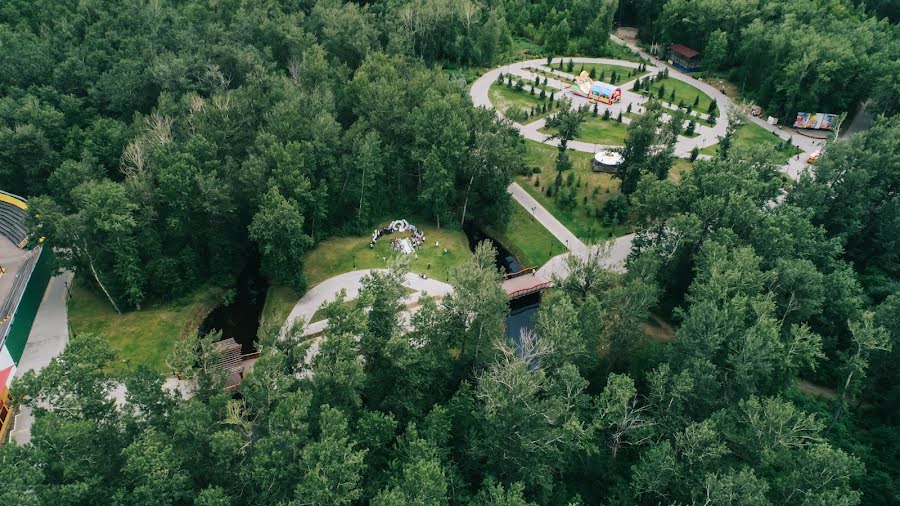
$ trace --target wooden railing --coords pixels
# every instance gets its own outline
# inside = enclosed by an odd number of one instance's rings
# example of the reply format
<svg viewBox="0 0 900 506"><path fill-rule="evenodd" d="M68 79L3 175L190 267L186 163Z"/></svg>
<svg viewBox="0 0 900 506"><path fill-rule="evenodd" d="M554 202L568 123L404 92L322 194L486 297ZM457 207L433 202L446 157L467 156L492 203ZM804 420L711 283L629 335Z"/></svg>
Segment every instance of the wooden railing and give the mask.
<svg viewBox="0 0 900 506"><path fill-rule="evenodd" d="M539 292L549 287L553 283L550 281L546 281L546 282L513 292L508 294L509 298L513 299L529 295L535 293Z"/></svg>
<svg viewBox="0 0 900 506"><path fill-rule="evenodd" d="M538 268L534 266L528 267L520 270L514 273L509 273L504 275L503 278L505 280L512 279L524 275L528 274L532 274L536 272Z"/></svg>

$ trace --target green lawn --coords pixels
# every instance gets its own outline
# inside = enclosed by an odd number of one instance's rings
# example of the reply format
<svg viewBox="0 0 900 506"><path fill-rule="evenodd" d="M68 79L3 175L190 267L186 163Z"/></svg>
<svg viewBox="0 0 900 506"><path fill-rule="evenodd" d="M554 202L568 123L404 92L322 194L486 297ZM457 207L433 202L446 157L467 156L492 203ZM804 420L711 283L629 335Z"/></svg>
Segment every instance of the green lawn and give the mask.
<svg viewBox="0 0 900 506"><path fill-rule="evenodd" d="M539 57L545 53L543 46L542 46L522 37L513 37L512 45L510 53L511 59L508 61L517 61Z"/></svg>
<svg viewBox="0 0 900 506"><path fill-rule="evenodd" d="M314 249L307 253L305 260L305 269L308 285L311 287L328 278L353 270L386 267L386 259L396 254L390 247L390 238L402 236L394 234L383 237L376 242L374 250L369 248L370 235L332 238L322 242ZM433 278L446 280L448 268L465 260L471 256L467 239L463 232L445 228L439 229L411 218L412 223L425 232L425 244L416 252L417 258L411 255L410 271L419 273L426 272ZM442 252L445 248L449 251L445 256ZM439 241L439 246L435 248L435 241Z"/></svg>
<svg viewBox="0 0 900 506"><path fill-rule="evenodd" d="M573 73L575 75L579 75L582 69L590 73L592 68L595 72L595 77L594 79L609 83L611 83L611 78L613 71L617 74L619 79L616 85L619 86L624 83L628 82L643 76L649 73L648 71L638 71L634 68L617 65L593 63L575 63ZM631 71L634 71L636 75L630 76Z"/></svg>
<svg viewBox="0 0 900 506"><path fill-rule="evenodd" d="M744 147L757 145L768 146L773 149L777 148L780 142L780 138L771 132L752 122L747 122L736 130L734 145ZM801 151L795 146L788 147L776 151L780 161L783 162ZM712 156L717 155L719 148L718 143L704 148L699 153Z"/></svg>
<svg viewBox="0 0 900 506"><path fill-rule="evenodd" d="M654 82L651 86L650 94L656 98L660 86L664 86L664 93L661 99L668 103L671 97L671 92L674 88L676 94L673 105L678 105L679 101L683 100L686 106L690 106L696 111L704 113L708 110L711 101L710 97L700 90L689 84L672 78ZM700 97L698 106L694 107L693 106L696 97Z"/></svg>
<svg viewBox="0 0 900 506"><path fill-rule="evenodd" d="M589 114L587 118L581 126L579 134L575 140L593 143L609 145L624 145L627 127L624 123L619 123L613 116L608 120L602 120L602 105L601 112L596 116ZM548 135L555 133L555 129L541 129L540 131Z"/></svg>
<svg viewBox="0 0 900 506"><path fill-rule="evenodd" d="M547 262L553 255L563 251L563 245L539 223L534 220L529 211L514 201L512 207L512 214L508 223L503 228L491 227L484 227L486 233L501 243L516 256L522 267L540 266Z"/></svg>
<svg viewBox="0 0 900 506"><path fill-rule="evenodd" d="M567 81L564 77L554 74L549 73L533 67L525 67L525 70L533 74L536 74L540 76L549 78L550 79L554 79L564 83ZM548 87L553 88L549 85L548 83ZM533 79L531 82L533 83ZM543 80L540 81L543 82Z"/></svg>
<svg viewBox="0 0 900 506"><path fill-rule="evenodd" d="M549 101L549 92L548 99L541 101L538 90L535 95L529 93L529 85L522 91L515 90L515 87L508 87L504 84L499 84L494 81L489 90L489 99L495 109L499 110L502 114L506 114L511 107L517 107L527 112L533 107L539 107L544 103ZM548 115L552 112L550 111L544 114L536 114L528 119L532 121ZM558 89L556 93L560 93Z"/></svg>
<svg viewBox="0 0 900 506"><path fill-rule="evenodd" d="M286 320L288 315L302 295L290 287L282 285L272 285L268 290L265 303L262 314L262 321L276 326L280 328Z"/></svg>
<svg viewBox="0 0 900 506"><path fill-rule="evenodd" d="M669 173L669 179L676 181L680 181L685 174L692 170L693 167L691 162L687 159L682 158L678 158L675 162Z"/></svg>
<svg viewBox="0 0 900 506"><path fill-rule="evenodd" d="M534 198L574 234L582 240L594 242L613 236L624 235L630 231L629 226L621 225L607 228L599 219L591 215L583 202L586 196L589 203L598 208L608 199L618 194L619 183L608 174L596 173L591 170L592 154L569 150L568 154L574 163L573 172L576 178L581 177L582 185L577 190L576 206L572 209L564 209L559 206L555 197L547 197L545 191L546 185L553 183L555 176L554 164L557 151L555 147L531 141L526 141L527 151L525 159L527 165L541 167L540 188L535 187L536 176L521 176L516 179ZM600 188L595 195L594 188Z"/></svg>
<svg viewBox="0 0 900 506"><path fill-rule="evenodd" d="M201 321L220 301L224 290L214 287L206 287L168 303L146 307L139 311L132 311L118 315L105 297L86 287L80 278L76 278L71 288L71 297L68 303L68 315L72 330L76 333L88 332L102 336L116 354L118 359L113 368L119 370L144 362L164 374L171 374L165 362L178 339L195 337Z"/></svg>

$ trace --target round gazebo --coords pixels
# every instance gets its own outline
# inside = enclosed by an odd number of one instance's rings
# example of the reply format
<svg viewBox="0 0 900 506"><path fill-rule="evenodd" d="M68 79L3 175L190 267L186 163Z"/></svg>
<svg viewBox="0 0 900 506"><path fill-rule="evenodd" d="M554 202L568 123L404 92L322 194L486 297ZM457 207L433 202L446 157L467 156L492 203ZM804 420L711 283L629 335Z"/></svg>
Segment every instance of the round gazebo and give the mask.
<svg viewBox="0 0 900 506"><path fill-rule="evenodd" d="M600 172L615 173L624 160L622 154L615 151L607 150L598 151L594 156L592 166L594 172Z"/></svg>

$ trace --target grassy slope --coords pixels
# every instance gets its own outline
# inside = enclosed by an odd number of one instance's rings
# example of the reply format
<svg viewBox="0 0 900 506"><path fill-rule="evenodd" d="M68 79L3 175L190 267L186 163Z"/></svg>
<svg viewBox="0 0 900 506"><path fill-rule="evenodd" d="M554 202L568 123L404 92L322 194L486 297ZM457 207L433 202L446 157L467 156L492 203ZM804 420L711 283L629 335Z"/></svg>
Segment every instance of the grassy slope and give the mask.
<svg viewBox="0 0 900 506"><path fill-rule="evenodd" d="M699 105L693 109L704 113L707 111L711 101L710 97L703 92L691 85L675 79L670 78L655 82L651 87L650 93L654 96L657 96L658 90L661 86L665 87L664 93L661 100L668 102L670 98L673 87L676 92L675 100L673 105L677 105L680 99L688 106L693 106L695 98L699 96Z"/></svg>
<svg viewBox="0 0 900 506"><path fill-rule="evenodd" d="M305 261L305 270L309 287L318 283L335 275L354 270L372 268L386 268L385 258L389 258L396 253L390 248L391 237L405 237L409 234L394 234L380 238L373 249L369 248L370 235L333 238L322 242L314 249L307 253ZM431 277L442 280L446 279L447 269L452 266L468 258L471 254L468 248L468 242L463 232L444 228L440 229L418 222L412 222L425 233L425 243L417 252L417 259L411 256L412 261L410 267L411 272L428 272ZM447 255L441 254L445 247L448 251ZM439 247L434 246L435 241L439 241ZM430 262L431 268L426 267Z"/></svg>
<svg viewBox="0 0 900 506"><path fill-rule="evenodd" d="M541 266L555 254L560 253L563 249L563 245L539 223L532 218L527 210L517 203L512 202L512 214L509 221L503 229L491 227L485 227L485 231L500 242L515 255L523 267L536 266Z"/></svg>
<svg viewBox="0 0 900 506"><path fill-rule="evenodd" d="M574 67L573 74L578 75L582 69L588 72L593 68L595 72L595 79L609 83L613 72L616 72L619 78L617 85L636 79L650 73L646 71L639 72L635 69L618 65L594 63L576 63ZM628 76L631 71L637 72L634 76ZM601 74L605 74L601 80Z"/></svg>
<svg viewBox="0 0 900 506"><path fill-rule="evenodd" d="M521 176L516 179L532 196L574 234L583 240L592 241L606 239L611 231L613 236L619 236L629 232L629 228L624 226L606 227L596 218L588 215L582 202L585 196L598 207L608 199L618 194L618 182L608 174L591 172L592 154L572 151L568 153L574 164L573 172L576 178L581 177L583 185L578 190L577 204L574 209L566 210L559 207L555 198L547 197L543 190L546 184L552 183L555 177L554 163L557 152L555 147L542 144L527 140L526 165L541 167L540 181L541 189L534 187L534 177ZM592 190L598 186L600 190L595 197Z"/></svg>
<svg viewBox="0 0 900 506"><path fill-rule="evenodd" d="M535 95L530 94L528 90L530 85L526 85L523 91L517 91L514 87L510 88L505 85L501 85L495 82L491 86L489 90L489 98L494 108L505 114L510 107L515 106L527 112L531 110L531 106L538 107L545 103L549 103L549 91L548 91L546 100L541 101L538 90ZM529 117L528 122L534 121L541 118L549 116L555 110L548 110L547 113L539 114ZM552 89L548 86L548 90L554 91L559 95L561 91Z"/></svg>
<svg viewBox="0 0 900 506"><path fill-rule="evenodd" d="M692 169L692 164L688 159L678 158L675 162L673 166L670 170L669 177L672 180L677 182L681 180L684 175Z"/></svg>
<svg viewBox="0 0 900 506"><path fill-rule="evenodd" d="M165 363L177 340L195 335L201 321L219 301L222 294L222 289L211 287L202 288L190 294L170 302L118 315L102 295L88 289L80 279L76 279L71 289L71 298L68 305L68 314L73 332L77 333L88 332L103 336L117 355L116 369L146 363L162 373L170 373Z"/></svg>
<svg viewBox="0 0 900 506"><path fill-rule="evenodd" d="M776 135L754 123L747 122L736 131L734 145L744 147L756 145L769 146L774 148L779 144L780 140ZM780 159L785 160L798 153L799 149L792 145L790 148L778 151ZM700 152L701 154L714 155L718 153L719 148L718 143L704 148Z"/></svg>
<svg viewBox="0 0 900 506"><path fill-rule="evenodd" d="M356 269L375 268L383 268L387 264L380 258L394 253L390 250L390 236L384 237L377 242L374 251L368 248L369 236L351 236L334 238L324 241L307 254L305 268L308 284L312 286L335 275L354 270L354 253L356 257ZM446 268L470 256L466 236L461 232L425 226L426 244L418 252L419 259L412 262L411 270L415 272L426 271L439 279L446 279ZM262 320L280 327L303 294L285 285L272 285L267 294ZM434 247L434 240L440 241L439 249ZM441 254L444 248L448 249L447 257ZM430 270L426 269L428 263L432 264ZM420 223L414 221L419 227Z"/></svg>
<svg viewBox="0 0 900 506"><path fill-rule="evenodd" d="M624 145L624 140L626 135L627 125L617 122L613 116L608 120L602 120L602 112L596 116L590 114L581 126L579 133L576 140L592 143L610 145ZM543 133L550 135L555 132L555 129L546 128L539 130Z"/></svg>
<svg viewBox="0 0 900 506"><path fill-rule="evenodd" d="M284 322L292 309L302 295L290 287L282 285L271 285L267 293L266 299L262 314L262 321L280 327Z"/></svg>

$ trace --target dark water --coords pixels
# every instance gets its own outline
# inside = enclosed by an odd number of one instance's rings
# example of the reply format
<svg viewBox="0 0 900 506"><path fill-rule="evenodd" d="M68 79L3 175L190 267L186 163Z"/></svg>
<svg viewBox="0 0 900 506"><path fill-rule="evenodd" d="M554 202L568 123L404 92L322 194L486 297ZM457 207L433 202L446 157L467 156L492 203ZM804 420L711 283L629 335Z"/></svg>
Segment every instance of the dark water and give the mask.
<svg viewBox="0 0 900 506"><path fill-rule="evenodd" d="M201 337L214 330L221 330L223 339L232 338L242 346L242 354L252 353L256 351L255 347L258 329L268 287L268 283L260 272L259 257L253 256L239 276L235 287L236 295L231 304L217 306L204 320L201 324L198 332Z"/></svg>
<svg viewBox="0 0 900 506"><path fill-rule="evenodd" d="M536 293L527 296L518 298L510 301L510 312L506 319L506 336L518 347L520 344L520 337L522 329L533 329L541 297L541 293Z"/></svg>
<svg viewBox="0 0 900 506"><path fill-rule="evenodd" d="M468 221L464 226L463 230L467 237L469 244L470 250L474 252L477 244L484 240L490 240L497 250L497 255L495 258L495 262L498 268L508 273L521 271L521 266L517 258L498 241L492 238L485 233L476 225Z"/></svg>
<svg viewBox="0 0 900 506"><path fill-rule="evenodd" d="M510 301L510 311L506 321L506 335L518 348L521 329L533 329L535 316L539 306L541 294L537 293L518 298ZM498 268L506 272L518 272L521 268L520 264L513 254L498 241L488 235L472 223L467 223L463 228L469 242L470 249L474 251L476 245L483 240L491 240L498 252L495 262Z"/></svg>

